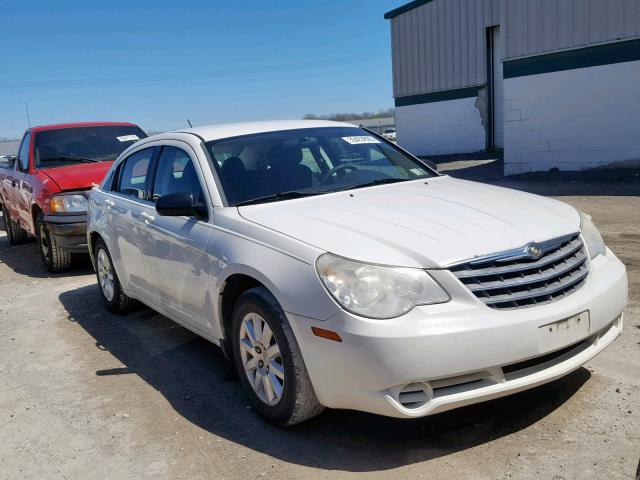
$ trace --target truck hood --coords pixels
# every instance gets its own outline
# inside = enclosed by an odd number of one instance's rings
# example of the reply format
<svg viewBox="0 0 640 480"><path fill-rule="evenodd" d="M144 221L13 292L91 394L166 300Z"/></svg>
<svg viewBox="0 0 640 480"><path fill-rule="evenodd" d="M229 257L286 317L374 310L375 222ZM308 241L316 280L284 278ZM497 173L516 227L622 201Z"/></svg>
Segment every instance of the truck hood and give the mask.
<svg viewBox="0 0 640 480"><path fill-rule="evenodd" d="M555 200L514 190L442 176L430 179L359 189L292 200L239 207L240 215L250 221L292 237L326 251L348 258L379 264L425 268L437 268L475 257L521 247L532 241L538 242L577 232L580 224L579 214L573 207Z"/></svg>
<svg viewBox="0 0 640 480"><path fill-rule="evenodd" d="M46 175L57 184L61 191L80 190L89 189L95 183L100 183L103 179L111 165L113 161L104 161L93 163L82 163L59 167L41 169L40 171Z"/></svg>

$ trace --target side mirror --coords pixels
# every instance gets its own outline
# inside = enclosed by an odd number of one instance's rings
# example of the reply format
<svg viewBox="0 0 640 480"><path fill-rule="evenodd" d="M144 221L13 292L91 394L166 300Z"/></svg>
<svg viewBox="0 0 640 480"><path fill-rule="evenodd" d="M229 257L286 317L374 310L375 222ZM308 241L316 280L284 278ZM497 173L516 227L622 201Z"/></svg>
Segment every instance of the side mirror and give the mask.
<svg viewBox="0 0 640 480"><path fill-rule="evenodd" d="M160 216L194 216L198 218L207 218L207 207L194 201L193 194L190 192L179 192L160 196L156 202L156 210Z"/></svg>
<svg viewBox="0 0 640 480"><path fill-rule="evenodd" d="M5 156L7 164L11 167L14 167L17 157L18 156L12 155L8 155L6 157Z"/></svg>

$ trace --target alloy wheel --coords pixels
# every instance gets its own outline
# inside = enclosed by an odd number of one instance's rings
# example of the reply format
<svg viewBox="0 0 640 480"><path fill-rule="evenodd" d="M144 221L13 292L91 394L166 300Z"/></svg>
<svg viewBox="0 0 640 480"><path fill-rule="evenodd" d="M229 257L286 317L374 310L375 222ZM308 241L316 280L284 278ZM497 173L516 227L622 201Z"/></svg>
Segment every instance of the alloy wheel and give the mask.
<svg viewBox="0 0 640 480"><path fill-rule="evenodd" d="M270 406L276 405L282 397L285 384L285 374L281 352L273 332L263 317L253 311L243 317L239 333L241 361L250 384L261 401Z"/></svg>
<svg viewBox="0 0 640 480"><path fill-rule="evenodd" d="M115 292L115 282L111 263L104 249L99 249L97 257L97 268L100 287L106 299L110 302L113 300Z"/></svg>

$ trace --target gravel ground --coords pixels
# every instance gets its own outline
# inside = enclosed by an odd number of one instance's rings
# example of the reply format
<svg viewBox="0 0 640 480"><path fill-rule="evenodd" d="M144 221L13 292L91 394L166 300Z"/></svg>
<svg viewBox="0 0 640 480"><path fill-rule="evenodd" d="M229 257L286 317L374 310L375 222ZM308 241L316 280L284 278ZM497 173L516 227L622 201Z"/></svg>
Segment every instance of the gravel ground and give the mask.
<svg viewBox="0 0 640 480"><path fill-rule="evenodd" d="M264 423L249 405L218 349L155 312L146 309L121 317L111 315L103 308L88 259L79 257L71 274L47 275L42 268L33 242L12 249L0 231L0 479L91 478L359 478L500 478L612 478L635 479L640 453L640 197L634 187L620 189L618 183L591 189L583 183L571 185L559 178L551 182L504 180L491 176L490 181L555 196L593 215L609 246L626 264L630 277L630 303L627 309L623 336L587 365L561 380L514 396L418 420L402 421L349 411L327 411L312 421L284 431ZM584 192L605 192L597 196L586 196ZM483 169L487 162L474 165Z"/></svg>

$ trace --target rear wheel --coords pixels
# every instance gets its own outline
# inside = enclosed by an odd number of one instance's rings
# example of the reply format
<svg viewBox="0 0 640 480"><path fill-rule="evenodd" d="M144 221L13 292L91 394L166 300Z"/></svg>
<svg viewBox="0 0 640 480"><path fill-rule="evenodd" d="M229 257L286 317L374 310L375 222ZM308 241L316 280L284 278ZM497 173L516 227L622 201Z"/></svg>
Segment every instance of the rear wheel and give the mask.
<svg viewBox="0 0 640 480"><path fill-rule="evenodd" d="M18 245L23 243L27 240L28 236L27 232L19 226L19 224L11 219L8 211L4 205L2 207L2 211L5 224L5 228L7 235L8 240L11 245Z"/></svg>
<svg viewBox="0 0 640 480"><path fill-rule="evenodd" d="M294 425L318 415L324 408L318 401L309 378L300 350L284 312L270 292L265 287L257 287L249 290L241 295L236 304L233 316L233 342L234 358L240 379L254 406L263 416L277 424L284 426Z"/></svg>
<svg viewBox="0 0 640 480"><path fill-rule="evenodd" d="M112 313L124 313L136 307L139 303L125 294L123 290L112 262L111 256L103 240L99 238L96 243L94 253L96 265L96 274L101 295L106 306Z"/></svg>
<svg viewBox="0 0 640 480"><path fill-rule="evenodd" d="M37 237L40 255L43 262L48 271L53 272L61 272L70 269L72 254L67 250L60 247L54 236L51 235L45 222L43 214L39 213L37 221Z"/></svg>

